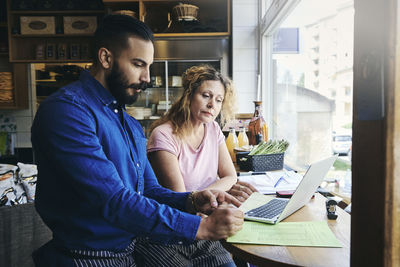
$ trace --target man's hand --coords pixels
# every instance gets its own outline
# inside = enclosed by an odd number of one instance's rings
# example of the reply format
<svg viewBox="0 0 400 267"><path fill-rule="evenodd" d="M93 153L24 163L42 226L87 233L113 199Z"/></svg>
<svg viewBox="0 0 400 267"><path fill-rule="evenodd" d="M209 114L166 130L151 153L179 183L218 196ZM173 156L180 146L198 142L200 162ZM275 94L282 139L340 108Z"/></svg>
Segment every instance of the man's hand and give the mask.
<svg viewBox="0 0 400 267"><path fill-rule="evenodd" d="M246 182L240 181L237 182L237 183L232 186L232 188L227 192L236 198L240 201L243 202L254 192L258 192L259 191L250 184Z"/></svg>
<svg viewBox="0 0 400 267"><path fill-rule="evenodd" d="M229 204L224 203L220 205L217 209L215 209L211 215L202 219L197 233L196 235L196 239L217 240L226 238L232 235L241 230L244 219L244 215L242 211L236 208Z"/></svg>
<svg viewBox="0 0 400 267"><path fill-rule="evenodd" d="M211 214L220 204L225 203L232 204L238 207L242 204L237 200L237 199L230 195L225 192L219 190L215 190L211 189L212 190L206 190L195 192L193 195L193 199L194 207L197 212L201 212L205 214Z"/></svg>

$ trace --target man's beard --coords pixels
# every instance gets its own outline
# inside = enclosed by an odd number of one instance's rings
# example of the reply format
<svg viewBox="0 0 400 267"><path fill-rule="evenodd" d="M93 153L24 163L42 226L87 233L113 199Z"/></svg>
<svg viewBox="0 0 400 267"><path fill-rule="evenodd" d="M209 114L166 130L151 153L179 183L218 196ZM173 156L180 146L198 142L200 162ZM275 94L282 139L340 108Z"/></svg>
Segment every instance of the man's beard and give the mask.
<svg viewBox="0 0 400 267"><path fill-rule="evenodd" d="M129 104L127 105L133 104L137 100L140 93L135 91L140 89L140 90L144 91L147 87L147 82L135 83L129 84L128 80L125 76L123 72L121 71L117 62L115 62L112 68L110 74L106 78L106 83L108 88L111 93L115 98L120 105ZM129 88L134 90L132 95L127 92Z"/></svg>

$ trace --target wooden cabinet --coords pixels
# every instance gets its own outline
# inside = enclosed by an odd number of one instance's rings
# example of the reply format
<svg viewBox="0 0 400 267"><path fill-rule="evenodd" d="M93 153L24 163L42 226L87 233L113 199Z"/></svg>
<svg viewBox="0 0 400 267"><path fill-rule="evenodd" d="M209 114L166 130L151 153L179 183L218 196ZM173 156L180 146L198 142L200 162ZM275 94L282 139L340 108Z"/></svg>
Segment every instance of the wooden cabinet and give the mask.
<svg viewBox="0 0 400 267"><path fill-rule="evenodd" d="M87 62L90 58L90 43L93 33L64 33L65 24L64 22L66 17L96 18L95 22L104 15L104 9L90 10L27 10L13 9L11 0L7 0L9 40L9 58L10 62L24 62L28 63L43 62ZM35 23L38 30L30 32L24 29L27 23L31 24ZM34 18L35 22L29 22ZM48 32L45 28L49 28Z"/></svg>
<svg viewBox="0 0 400 267"><path fill-rule="evenodd" d="M7 16L5 11L6 7L5 1L1 1L0 4L0 109L6 109L10 110L15 109L23 109L28 108L29 104L28 94L27 65L25 64L13 64L9 62L8 30L6 19Z"/></svg>
<svg viewBox="0 0 400 267"><path fill-rule="evenodd" d="M87 69L92 65L88 62L84 63L81 62L77 63L67 63L37 63L31 64L32 93L32 97L33 101L36 105L34 108L34 113L39 104L50 95L59 89L79 79L80 73L82 70Z"/></svg>
<svg viewBox="0 0 400 267"><path fill-rule="evenodd" d="M28 86L26 64L30 63L61 64L83 64L91 61L90 43L93 37L93 33L66 33L64 23L65 17L79 16L84 17L96 17L98 23L105 14L109 14L119 11L128 12L147 24L153 31L155 36L156 58L161 52L169 55L158 58L167 60L176 59L205 60L203 59L221 60L222 56L209 56L209 53L202 53L206 50L214 49L220 52L218 47L211 46L193 47L194 41L198 44L207 39L229 39L231 31L231 0L195 0L185 1L185 3L194 6L195 14L176 8L180 1L160 0L103 0L101 7L93 9L88 3L96 0L81 2L80 10L64 8L50 10L36 7L32 4L41 1L3 0L7 2L7 21L0 22L0 30L2 26L8 32L5 36L8 40L8 49L7 53L0 52L0 61L8 58L11 63L9 67L18 77L14 74L15 92L15 101L6 107L28 107ZM30 33L22 30L21 23L23 17L39 19L38 28L43 28L42 32ZM185 42L185 46L177 50L170 47L165 47L164 43L170 40ZM77 2L76 0L62 1L49 0L41 2L62 3ZM22 8L16 7L16 3L22 2L27 5ZM166 91L164 98L168 102L168 88L160 91ZM190 57L182 56L185 52L190 53ZM44 17L44 26L40 21L40 17ZM141 106L150 107L147 102ZM43 81L39 81L39 84L45 86ZM46 25L54 22L54 25ZM4 107L0 102L0 108ZM38 95L39 100L43 97ZM177 72L176 76L182 74ZM184 16L189 14L189 18Z"/></svg>
<svg viewBox="0 0 400 267"><path fill-rule="evenodd" d="M96 17L98 22L103 15L123 10L133 11L135 16L149 25L155 34L155 38L181 37L230 36L230 0L193 0L184 2L195 8L196 13L192 14L188 8L178 8L179 1L153 0L104 0L102 9L88 10L27 10L15 9L12 0L7 0L9 52L9 60L16 63L59 62L87 62L90 58L89 44L93 35L92 33L64 33L64 19L69 16ZM32 33L24 31L24 21L32 17L38 20L37 27L44 27L39 24L45 24L51 29ZM60 46L66 48L65 55L60 57L58 53ZM45 23L40 22L40 17L46 19ZM77 56L74 49L82 51ZM185 17L188 13L191 17Z"/></svg>
<svg viewBox="0 0 400 267"><path fill-rule="evenodd" d="M117 10L125 9L134 11L139 19L145 22L153 31L156 37L181 37L204 36L229 36L231 20L230 15L230 8L231 0L197 0L185 1L189 6L178 7L180 1L146 0L129 1L119 0L103 0L107 13ZM189 9L194 5L195 12Z"/></svg>
<svg viewBox="0 0 400 267"><path fill-rule="evenodd" d="M9 64L7 60L2 59L0 62L0 66L6 69L7 72L11 72L12 76L12 81L11 98L6 101L0 101L0 109L5 109L9 110L18 109L26 109L29 107L28 84L27 68L27 64L19 63ZM0 90L0 94L5 93Z"/></svg>

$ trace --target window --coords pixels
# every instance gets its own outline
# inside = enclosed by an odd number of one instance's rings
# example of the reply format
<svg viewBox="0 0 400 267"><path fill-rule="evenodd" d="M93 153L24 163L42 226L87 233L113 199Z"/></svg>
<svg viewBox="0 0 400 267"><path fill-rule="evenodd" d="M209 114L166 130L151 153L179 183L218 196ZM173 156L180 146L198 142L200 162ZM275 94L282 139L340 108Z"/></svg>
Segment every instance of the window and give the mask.
<svg viewBox="0 0 400 267"><path fill-rule="evenodd" d="M345 95L347 96L351 96L352 92L351 87L350 86L346 86L345 89Z"/></svg>
<svg viewBox="0 0 400 267"><path fill-rule="evenodd" d="M353 71L352 67L353 51L353 35L354 13L353 0L335 0L329 1L311 0L289 1L282 14L278 13L269 25L262 25L264 30L261 36L263 44L262 48L263 62L262 67L263 93L263 99L268 107L266 111L271 130L270 134L273 139L286 139L291 143L285 157L285 163L297 169L304 169L311 163L327 157L335 153L333 149L334 136L338 133L345 132L347 137L350 136L350 141L346 141L346 153L341 153L340 160L341 164L335 164L336 168L335 176L344 176L348 174L351 168L351 160L346 155L351 144L352 102ZM294 52L280 51L276 42L290 46L287 42L297 42L299 49ZM280 40L273 40L281 30L297 28L297 36L289 36L279 35ZM273 43L274 47L270 48Z"/></svg>

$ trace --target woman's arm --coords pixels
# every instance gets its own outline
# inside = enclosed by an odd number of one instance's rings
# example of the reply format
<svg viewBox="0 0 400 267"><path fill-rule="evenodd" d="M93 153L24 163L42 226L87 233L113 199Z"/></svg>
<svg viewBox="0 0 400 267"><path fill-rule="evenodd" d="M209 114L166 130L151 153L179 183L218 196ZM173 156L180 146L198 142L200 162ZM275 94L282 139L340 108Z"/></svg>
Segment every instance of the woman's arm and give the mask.
<svg viewBox="0 0 400 267"><path fill-rule="evenodd" d="M180 169L177 157L173 154L167 151L160 150L148 153L148 157L154 171L159 182L162 186L170 189L177 192L186 192L186 188L184 182Z"/></svg>
<svg viewBox="0 0 400 267"><path fill-rule="evenodd" d="M237 182L237 177L234 165L233 164L227 148L224 141L219 146L218 170L218 174L220 178L215 182L206 188L207 189L216 189L220 190L227 191Z"/></svg>
<svg viewBox="0 0 400 267"><path fill-rule="evenodd" d="M237 179L236 171L229 153L225 143L221 143L219 147L219 156L218 173L221 179L216 181L214 184L210 185L207 189L218 189L226 191L230 194L237 198L239 201L244 202L252 193L257 191L253 186L247 183L239 181Z"/></svg>

